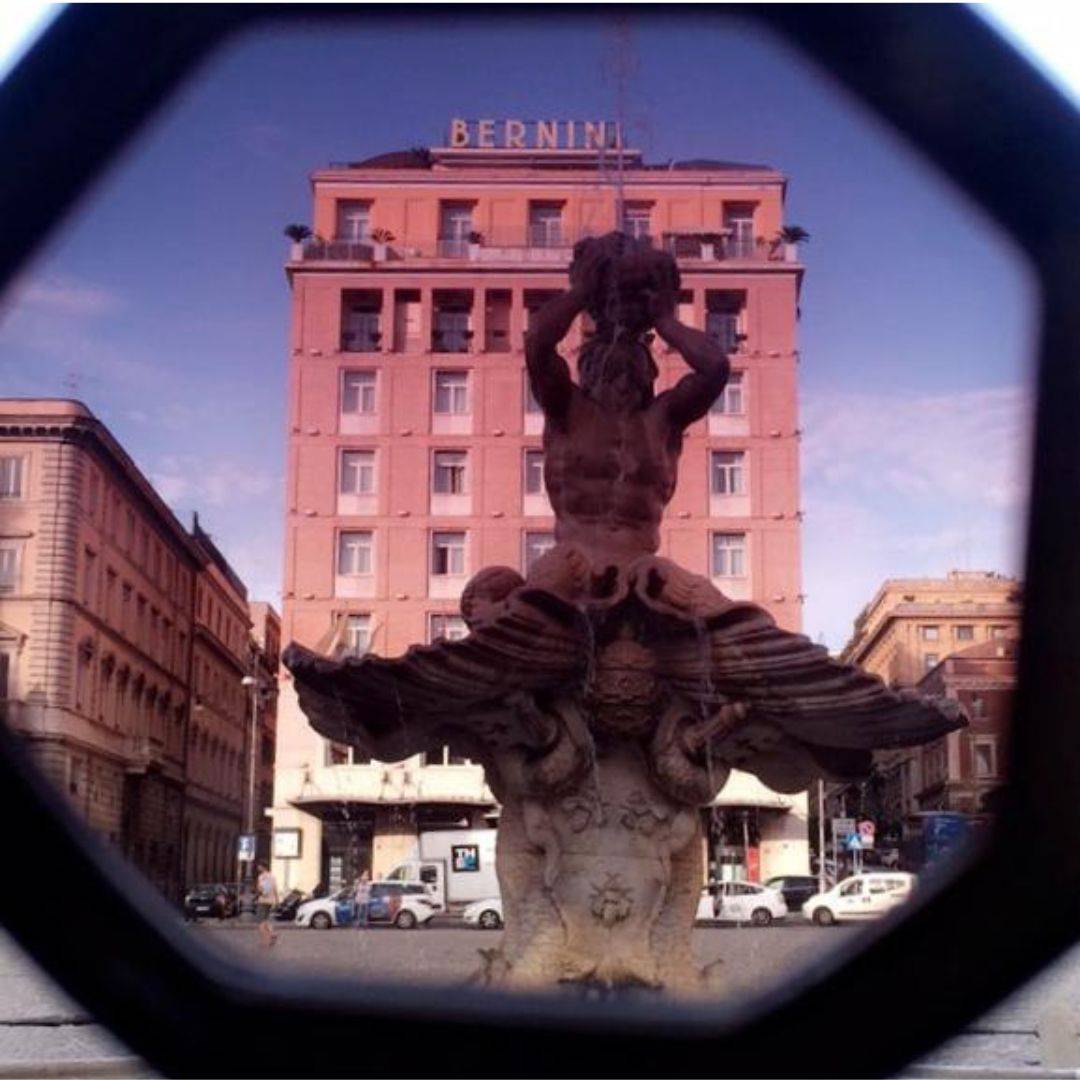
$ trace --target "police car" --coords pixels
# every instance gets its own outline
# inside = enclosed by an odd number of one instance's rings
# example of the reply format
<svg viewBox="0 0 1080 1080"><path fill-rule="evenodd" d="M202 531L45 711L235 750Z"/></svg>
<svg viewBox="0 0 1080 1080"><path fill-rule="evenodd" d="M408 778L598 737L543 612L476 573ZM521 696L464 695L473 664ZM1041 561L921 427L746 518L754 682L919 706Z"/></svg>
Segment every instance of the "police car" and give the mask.
<svg viewBox="0 0 1080 1080"><path fill-rule="evenodd" d="M440 909L437 902L429 896L422 884L401 882L380 882L371 883L370 901L367 906L366 923L376 925L392 925L400 929L410 929L426 924ZM335 926L356 925L360 913L356 898L356 886L350 885L328 896L301 904L297 910L295 922L297 926L318 929L329 929Z"/></svg>

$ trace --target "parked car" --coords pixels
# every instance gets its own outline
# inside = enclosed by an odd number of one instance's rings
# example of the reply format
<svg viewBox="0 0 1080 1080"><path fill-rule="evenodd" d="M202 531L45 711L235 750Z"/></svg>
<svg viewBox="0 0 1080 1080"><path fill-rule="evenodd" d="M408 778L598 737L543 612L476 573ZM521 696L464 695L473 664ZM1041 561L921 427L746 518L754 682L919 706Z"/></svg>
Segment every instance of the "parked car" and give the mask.
<svg viewBox="0 0 1080 1080"><path fill-rule="evenodd" d="M238 912L238 900L235 887L220 883L197 884L190 887L184 898L184 912L186 917L191 919L215 917L221 919L234 917Z"/></svg>
<svg viewBox="0 0 1080 1080"><path fill-rule="evenodd" d="M799 911L810 897L818 893L819 889L819 880L815 877L804 875L787 875L768 879L765 883L766 887L775 889L781 893L789 912Z"/></svg>
<svg viewBox="0 0 1080 1080"><path fill-rule="evenodd" d="M298 908L309 897L301 890L292 888L271 911L271 919L278 921L291 921L295 920Z"/></svg>
<svg viewBox="0 0 1080 1080"><path fill-rule="evenodd" d="M503 926L503 912L501 898L496 897L477 901L467 906L462 912L462 917L465 922L484 930L497 930Z"/></svg>
<svg viewBox="0 0 1080 1080"><path fill-rule="evenodd" d="M372 882L366 922L373 924L388 924L403 929L410 929L427 923L440 909L421 883ZM349 885L326 897L302 902L297 909L295 920L297 926L321 929L355 924L359 913L355 897L356 885Z"/></svg>
<svg viewBox="0 0 1080 1080"><path fill-rule="evenodd" d="M868 919L882 916L908 899L916 883L916 876L907 872L892 871L858 874L847 878L825 892L814 895L803 906L804 917L820 925L830 925L838 921Z"/></svg>
<svg viewBox="0 0 1080 1080"><path fill-rule="evenodd" d="M776 919L783 919L788 913L788 908L781 893L777 889L751 882L724 881L702 890L695 918L702 921L749 923L759 926L768 926Z"/></svg>

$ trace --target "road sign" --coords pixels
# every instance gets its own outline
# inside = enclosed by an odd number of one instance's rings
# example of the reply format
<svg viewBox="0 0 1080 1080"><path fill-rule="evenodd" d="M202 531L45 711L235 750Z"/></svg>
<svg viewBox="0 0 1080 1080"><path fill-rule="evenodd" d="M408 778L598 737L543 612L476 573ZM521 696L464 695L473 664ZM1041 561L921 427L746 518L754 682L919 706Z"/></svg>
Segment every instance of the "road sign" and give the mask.
<svg viewBox="0 0 1080 1080"><path fill-rule="evenodd" d="M832 819L832 829L834 842L843 842L848 835L856 831L856 819L848 817L837 817Z"/></svg>
<svg viewBox="0 0 1080 1080"><path fill-rule="evenodd" d="M847 837L846 844L847 851L857 852L863 850L864 845L859 832L853 832Z"/></svg>
<svg viewBox="0 0 1080 1080"><path fill-rule="evenodd" d="M249 862L254 861L255 857L256 838L255 834L241 834L238 836L237 851L237 859L241 862Z"/></svg>
<svg viewBox="0 0 1080 1080"><path fill-rule="evenodd" d="M864 849L873 848L875 843L876 827L874 822L870 820L863 820L858 823L858 834Z"/></svg>

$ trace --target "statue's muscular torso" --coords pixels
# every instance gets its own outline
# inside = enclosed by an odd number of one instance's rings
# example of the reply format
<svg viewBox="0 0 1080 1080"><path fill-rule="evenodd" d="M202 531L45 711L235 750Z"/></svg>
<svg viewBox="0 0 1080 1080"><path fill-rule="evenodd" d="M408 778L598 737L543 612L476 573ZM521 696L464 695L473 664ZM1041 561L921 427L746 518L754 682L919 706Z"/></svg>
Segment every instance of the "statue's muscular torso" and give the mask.
<svg viewBox="0 0 1080 1080"><path fill-rule="evenodd" d="M683 433L671 423L661 403L654 401L645 409L613 411L600 406L575 386L561 418L548 417L544 432L545 484L556 518L556 541L578 543L599 561L627 562L643 554L655 553L659 545L659 527L663 512L674 492Z"/></svg>

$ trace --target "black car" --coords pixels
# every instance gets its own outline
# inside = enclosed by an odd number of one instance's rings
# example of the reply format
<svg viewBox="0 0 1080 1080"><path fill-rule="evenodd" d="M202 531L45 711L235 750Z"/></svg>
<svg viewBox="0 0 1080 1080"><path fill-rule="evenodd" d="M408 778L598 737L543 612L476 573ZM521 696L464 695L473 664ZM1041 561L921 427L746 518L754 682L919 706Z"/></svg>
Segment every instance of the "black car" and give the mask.
<svg viewBox="0 0 1080 1080"><path fill-rule="evenodd" d="M230 918L238 913L238 899L235 887L220 883L198 884L191 887L184 898L184 913L187 918L196 919L201 917Z"/></svg>
<svg viewBox="0 0 1080 1080"><path fill-rule="evenodd" d="M800 910L808 899L819 892L819 883L817 878L810 876L792 875L771 878L763 884L769 887L781 892L790 913Z"/></svg>
<svg viewBox="0 0 1080 1080"><path fill-rule="evenodd" d="M308 898L304 892L298 889L291 889L271 911L271 918L277 921L295 921L297 909L302 902Z"/></svg>

